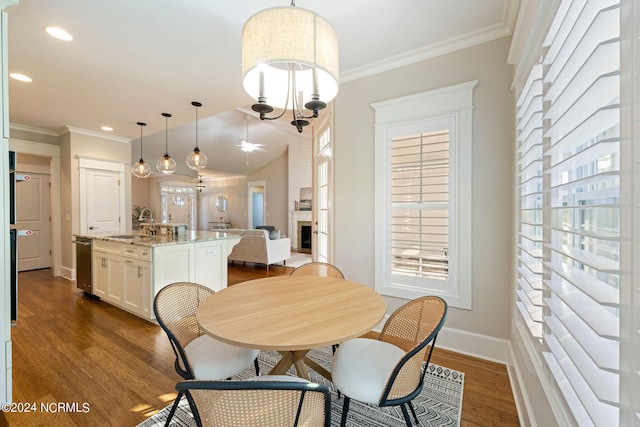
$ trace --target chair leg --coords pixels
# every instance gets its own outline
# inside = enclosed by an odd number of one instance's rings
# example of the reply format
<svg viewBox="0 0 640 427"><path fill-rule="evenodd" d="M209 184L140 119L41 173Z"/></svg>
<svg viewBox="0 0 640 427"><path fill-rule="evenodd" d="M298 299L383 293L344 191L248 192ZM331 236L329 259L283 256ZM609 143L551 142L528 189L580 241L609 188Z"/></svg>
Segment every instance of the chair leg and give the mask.
<svg viewBox="0 0 640 427"><path fill-rule="evenodd" d="M410 418L407 410L405 404L402 404L400 405L407 427L413 427L413 425Z"/></svg>
<svg viewBox="0 0 640 427"><path fill-rule="evenodd" d="M258 376L260 375L260 371L259 367L258 358L257 358L255 359L254 360L254 364L256 376Z"/></svg>
<svg viewBox="0 0 640 427"><path fill-rule="evenodd" d="M178 406L180 400L183 394L183 392L179 392L176 398L165 423L165 427L169 427L170 422L173 417Z"/></svg>
<svg viewBox="0 0 640 427"><path fill-rule="evenodd" d="M344 401L342 413L341 422L340 426L342 427L346 427L346 423L347 415L349 408L350 398L347 396L345 396Z"/></svg>
<svg viewBox="0 0 640 427"><path fill-rule="evenodd" d="M411 411L414 418L416 424L421 425L420 421L419 421L414 408L412 401L410 401L407 403Z"/></svg>

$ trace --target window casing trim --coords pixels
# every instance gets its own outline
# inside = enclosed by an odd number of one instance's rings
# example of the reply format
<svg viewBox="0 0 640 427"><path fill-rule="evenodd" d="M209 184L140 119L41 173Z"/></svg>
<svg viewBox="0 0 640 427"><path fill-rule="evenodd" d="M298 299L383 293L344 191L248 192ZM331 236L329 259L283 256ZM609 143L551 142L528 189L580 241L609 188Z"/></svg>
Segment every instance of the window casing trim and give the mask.
<svg viewBox="0 0 640 427"><path fill-rule="evenodd" d="M468 213L472 212L472 176L471 172L472 160L472 126L473 88L478 84L476 80L371 104L375 112L375 240L375 288L380 294L407 299L412 299L429 294L436 294L442 297L454 308L472 309L472 242L472 217ZM388 187L389 173L387 162L388 156L388 142L398 128L444 118L452 123L450 195L450 214L449 285L444 289L436 291L427 287L417 287L404 284L394 284L391 279L390 264L387 252L390 208Z"/></svg>

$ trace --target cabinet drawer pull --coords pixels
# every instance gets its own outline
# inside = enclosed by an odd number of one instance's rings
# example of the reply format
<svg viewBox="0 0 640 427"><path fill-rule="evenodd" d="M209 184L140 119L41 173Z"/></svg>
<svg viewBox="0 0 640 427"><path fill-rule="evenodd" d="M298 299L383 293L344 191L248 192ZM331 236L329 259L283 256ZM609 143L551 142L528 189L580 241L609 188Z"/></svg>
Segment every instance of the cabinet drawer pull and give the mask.
<svg viewBox="0 0 640 427"><path fill-rule="evenodd" d="M130 264L134 262L131 260L125 260L124 262Z"/></svg>

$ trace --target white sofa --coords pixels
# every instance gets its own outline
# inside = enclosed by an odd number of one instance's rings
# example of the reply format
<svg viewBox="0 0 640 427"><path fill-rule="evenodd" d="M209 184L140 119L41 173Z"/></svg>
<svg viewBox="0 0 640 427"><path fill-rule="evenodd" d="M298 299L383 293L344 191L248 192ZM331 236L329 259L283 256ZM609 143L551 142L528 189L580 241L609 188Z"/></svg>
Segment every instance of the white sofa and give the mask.
<svg viewBox="0 0 640 427"><path fill-rule="evenodd" d="M289 238L283 238L271 240L269 237L269 231L262 229L247 229L244 232L238 244L234 246L228 258L229 261L238 261L265 264L268 272L270 264L287 261L291 256L291 243Z"/></svg>

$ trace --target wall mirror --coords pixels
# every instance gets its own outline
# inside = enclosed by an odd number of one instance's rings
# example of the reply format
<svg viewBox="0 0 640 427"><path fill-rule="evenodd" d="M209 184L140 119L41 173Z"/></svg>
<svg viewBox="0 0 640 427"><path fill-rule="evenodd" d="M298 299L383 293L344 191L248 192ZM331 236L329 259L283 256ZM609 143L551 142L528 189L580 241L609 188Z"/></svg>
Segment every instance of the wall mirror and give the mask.
<svg viewBox="0 0 640 427"><path fill-rule="evenodd" d="M228 203L227 198L223 195L221 195L217 197L216 202L216 207L219 213L220 212L225 212L227 209Z"/></svg>

